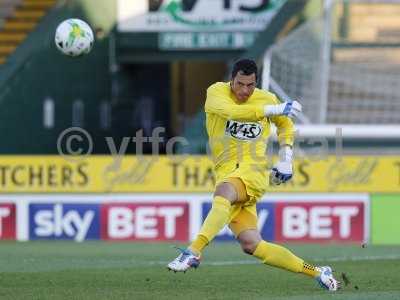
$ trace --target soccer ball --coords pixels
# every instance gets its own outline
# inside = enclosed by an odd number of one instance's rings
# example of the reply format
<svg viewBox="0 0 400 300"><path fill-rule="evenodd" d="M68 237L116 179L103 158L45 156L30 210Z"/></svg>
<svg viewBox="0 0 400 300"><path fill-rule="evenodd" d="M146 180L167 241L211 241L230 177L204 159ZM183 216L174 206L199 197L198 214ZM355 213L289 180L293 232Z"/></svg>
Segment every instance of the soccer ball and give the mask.
<svg viewBox="0 0 400 300"><path fill-rule="evenodd" d="M79 19L67 19L58 25L55 35L55 42L56 46L63 54L74 57L83 55L87 54L91 51L94 41L94 37L93 32L89 25L85 22Z"/></svg>

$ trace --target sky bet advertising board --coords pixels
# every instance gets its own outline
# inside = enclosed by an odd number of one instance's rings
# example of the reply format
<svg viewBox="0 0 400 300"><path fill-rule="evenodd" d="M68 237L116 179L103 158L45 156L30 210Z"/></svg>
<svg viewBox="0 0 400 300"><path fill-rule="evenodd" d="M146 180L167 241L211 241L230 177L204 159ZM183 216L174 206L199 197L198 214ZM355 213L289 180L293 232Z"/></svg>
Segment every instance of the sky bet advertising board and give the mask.
<svg viewBox="0 0 400 300"><path fill-rule="evenodd" d="M258 219L258 228L263 238L268 241L285 242L313 242L317 243L330 242L364 242L369 236L368 203L366 196L360 195L346 195L342 194L334 195L313 194L307 195L277 195L266 197L257 205ZM233 235L227 226L217 235L216 239L222 241L233 240ZM207 202L202 204L202 220L204 221L211 207L211 202Z"/></svg>
<svg viewBox="0 0 400 300"><path fill-rule="evenodd" d="M82 196L80 202L78 196L65 197L52 197L54 203L45 198L34 200L25 207L28 218L28 240L72 240L78 242L90 240L135 241L189 241L189 201L166 201L165 197L160 200L143 197L124 197L116 196L109 200L110 196L100 197ZM24 222L20 222L22 227Z"/></svg>
<svg viewBox="0 0 400 300"><path fill-rule="evenodd" d="M33 240L69 240L79 242L87 240L127 241L170 241L187 242L195 238L211 207L212 194L171 194L121 195L110 194L106 195L48 195L0 196L0 239ZM369 196L365 194L271 194L264 197L257 205L258 221L257 225L263 238L269 241L319 243L329 242L348 243L362 242L369 239ZM234 236L227 225L216 237L217 242L234 240Z"/></svg>
<svg viewBox="0 0 400 300"><path fill-rule="evenodd" d="M99 216L100 204L90 204L70 203L66 204L58 203L54 204L48 203L33 203L29 205L29 237L31 240L44 239L60 239L73 240L79 242L92 239L99 239L100 220Z"/></svg>
<svg viewBox="0 0 400 300"><path fill-rule="evenodd" d="M16 205L13 203L1 203L0 206L0 240L14 240L16 237Z"/></svg>

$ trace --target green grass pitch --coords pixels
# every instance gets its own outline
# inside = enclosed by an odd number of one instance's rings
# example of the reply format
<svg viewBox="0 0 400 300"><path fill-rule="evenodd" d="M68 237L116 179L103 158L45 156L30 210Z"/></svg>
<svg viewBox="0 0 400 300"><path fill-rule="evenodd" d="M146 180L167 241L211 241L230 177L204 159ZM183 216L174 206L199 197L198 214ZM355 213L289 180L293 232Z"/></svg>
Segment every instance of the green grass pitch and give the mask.
<svg viewBox="0 0 400 300"><path fill-rule="evenodd" d="M2 242L0 246L0 299L182 299L291 299L295 300L310 299L380 299L400 299L400 247L388 246L369 246L365 248L353 245L342 246L334 245L289 245L288 247L300 256L313 263L324 265L328 264L335 268L337 275L344 271L352 282L337 293L333 294L319 288L313 280L304 276L287 272L260 264L256 259L242 253L238 245L231 243L215 243L209 246L199 269L190 271L185 274L169 272L165 267L166 263L178 254L171 244L163 243L142 244L128 243L88 242L80 244L69 242L28 242L24 243Z"/></svg>

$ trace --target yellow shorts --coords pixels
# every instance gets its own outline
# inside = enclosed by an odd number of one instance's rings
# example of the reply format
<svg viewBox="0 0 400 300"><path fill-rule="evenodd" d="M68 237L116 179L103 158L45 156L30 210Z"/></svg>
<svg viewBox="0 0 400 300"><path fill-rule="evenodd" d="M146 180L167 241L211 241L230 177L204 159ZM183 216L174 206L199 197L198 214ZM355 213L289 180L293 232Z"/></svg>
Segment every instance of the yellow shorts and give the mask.
<svg viewBox="0 0 400 300"><path fill-rule="evenodd" d="M227 182L230 178L239 178L244 185L246 192L249 197L248 201L255 204L263 195L266 191L267 187L267 169L266 165L262 164L259 165L245 164L244 163L239 165L235 163L229 163L222 166L215 170L216 178L216 185L217 185L223 182Z"/></svg>
<svg viewBox="0 0 400 300"><path fill-rule="evenodd" d="M267 168L262 163L256 166L248 164L237 164L230 163L222 166L215 170L216 174L216 185L225 182L231 183L235 188L238 194L239 200L231 206L229 226L236 238L243 230L257 229L257 217L256 204L266 191L267 185Z"/></svg>
<svg viewBox="0 0 400 300"><path fill-rule="evenodd" d="M257 221L256 200L254 197L247 195L246 189L245 185L241 179L236 177L227 178L224 182L228 182L234 185L238 195L238 201L231 206L229 221L229 226L236 238L243 230L257 229Z"/></svg>

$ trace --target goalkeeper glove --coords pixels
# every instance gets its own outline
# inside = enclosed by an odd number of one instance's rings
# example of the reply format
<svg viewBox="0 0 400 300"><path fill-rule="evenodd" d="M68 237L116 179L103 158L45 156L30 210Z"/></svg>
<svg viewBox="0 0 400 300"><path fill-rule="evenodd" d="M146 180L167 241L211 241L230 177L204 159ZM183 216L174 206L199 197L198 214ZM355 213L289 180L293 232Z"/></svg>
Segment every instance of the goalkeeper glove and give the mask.
<svg viewBox="0 0 400 300"><path fill-rule="evenodd" d="M264 115L267 117L279 115L284 115L293 118L293 117L297 117L298 115L302 110L302 106L299 102L295 101L291 101L289 102L285 102L280 104L274 105L265 105L264 108Z"/></svg>
<svg viewBox="0 0 400 300"><path fill-rule="evenodd" d="M271 169L269 180L271 185L279 185L288 181L292 178L293 174L292 159L293 155L293 151L290 146L286 145L287 146L282 146L279 151L279 162Z"/></svg>

